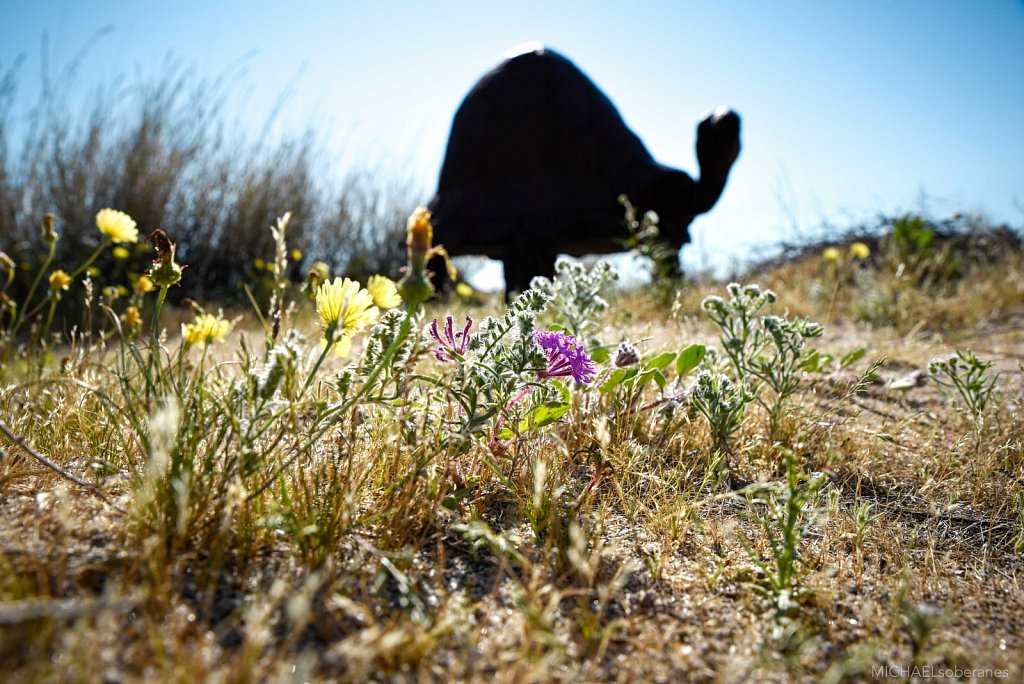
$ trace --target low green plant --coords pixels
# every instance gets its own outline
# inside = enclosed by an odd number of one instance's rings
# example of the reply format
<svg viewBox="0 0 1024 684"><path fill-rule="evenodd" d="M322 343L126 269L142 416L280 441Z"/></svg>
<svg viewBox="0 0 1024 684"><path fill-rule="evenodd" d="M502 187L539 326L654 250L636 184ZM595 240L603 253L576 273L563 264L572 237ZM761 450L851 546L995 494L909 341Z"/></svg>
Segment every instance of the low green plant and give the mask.
<svg viewBox="0 0 1024 684"><path fill-rule="evenodd" d="M532 280L530 289L542 293L550 300L548 306L558 324L563 326L575 336L582 338L594 328L599 318L609 308L605 296L606 290L619 276L617 270L605 260L599 260L589 268L577 261L559 257L555 263L555 275L553 280L539 275Z"/></svg>
<svg viewBox="0 0 1024 684"><path fill-rule="evenodd" d="M915 603L901 601L899 608L900 615L911 644L912 653L911 658L911 667L916 668L922 667L933 653L933 649L928 646L936 630L949 622L949 617L944 610L930 603L925 602Z"/></svg>
<svg viewBox="0 0 1024 684"><path fill-rule="evenodd" d="M746 407L754 398L745 384L741 382L735 382L723 374L702 370L698 375L690 395L691 411L697 411L707 419L712 441L712 459L720 462L720 472L727 477L730 470L728 456L731 452L729 441L731 437L741 425Z"/></svg>
<svg viewBox="0 0 1024 684"><path fill-rule="evenodd" d="M449 314L442 325L435 319L429 328L434 345L433 353L436 359L444 363L450 371L437 375L417 375L415 379L435 388L443 398L441 406L449 405L458 407L456 414L443 422L447 425L441 442L453 458L467 452L476 438L482 438L496 446L499 438L508 439L521 422L513 417L518 413L520 401L531 400L535 418L544 411L552 421L536 420L521 427L527 429L556 420L569 406L553 385L536 382L527 375L546 368L546 359L534 340L537 316L549 302L543 293L531 289L521 294L510 304L501 318L486 317L476 331L472 330L474 322L468 316L462 331L456 331L453 317Z"/></svg>
<svg viewBox="0 0 1024 684"><path fill-rule="evenodd" d="M734 282L726 286L728 301L717 295L710 295L703 300L701 306L719 330L719 337L722 347L732 366L737 380L745 383L750 375L750 364L760 351L764 344L763 329L757 318L758 313L766 306L773 304L778 300L776 294L770 289L763 290L756 284L741 285Z"/></svg>
<svg viewBox="0 0 1024 684"><path fill-rule="evenodd" d="M772 439L778 435L784 406L801 385L802 375L807 362L805 340L820 336L823 328L818 324L804 319L789 320L779 316L768 316L761 319L767 343L764 347L765 352L749 360L749 369L751 374L772 390L773 399L765 405L769 413L769 434Z"/></svg>
<svg viewBox="0 0 1024 684"><path fill-rule="evenodd" d="M958 397L963 403L973 423L975 430L979 433L983 430L986 410L992 397L999 375L988 375L994 362L981 360L971 351L962 352L958 350L952 354L932 360L928 367L929 375L951 398Z"/></svg>
<svg viewBox="0 0 1024 684"><path fill-rule="evenodd" d="M765 306L776 303L777 297L771 290L763 290L756 284L741 286L737 283L727 285L728 300L714 295L704 298L702 306L719 330L720 341L734 371L737 381L751 386L751 394L767 411L769 418L769 437L775 439L778 435L785 405L800 387L803 373L814 359L815 351L806 347L806 340L820 336L823 330L818 323L799 318L791 320L781 316L758 316ZM773 392L770 400L762 400L762 390L765 386Z"/></svg>
<svg viewBox="0 0 1024 684"><path fill-rule="evenodd" d="M867 533L877 522L881 518L881 514L875 513L873 502L865 500L858 504L851 513L845 513L854 527L854 543L857 555L856 560L856 571L860 579L864 563L864 543Z"/></svg>
<svg viewBox="0 0 1024 684"><path fill-rule="evenodd" d="M747 517L759 525L772 553L767 558L757 551L752 540L741 532L740 538L746 551L767 580L767 586L755 584L755 588L769 595L775 603L777 617L783 617L793 604L802 562L801 547L816 519L818 494L825 481L824 475L809 475L802 472L792 450L782 449L782 458L785 469L785 481L780 483L759 483L748 487L745 492L748 505Z"/></svg>
<svg viewBox="0 0 1024 684"><path fill-rule="evenodd" d="M643 359L636 347L628 343L622 343L610 357L612 367L603 376L598 388L600 393L611 398L616 415L630 414L637 410L648 386L653 382L663 393L670 384L681 382L682 378L695 369L705 357L707 350L704 345L692 344L677 352L665 351ZM675 401L682 397L678 395L663 395L663 401ZM672 381L672 370L677 378Z"/></svg>

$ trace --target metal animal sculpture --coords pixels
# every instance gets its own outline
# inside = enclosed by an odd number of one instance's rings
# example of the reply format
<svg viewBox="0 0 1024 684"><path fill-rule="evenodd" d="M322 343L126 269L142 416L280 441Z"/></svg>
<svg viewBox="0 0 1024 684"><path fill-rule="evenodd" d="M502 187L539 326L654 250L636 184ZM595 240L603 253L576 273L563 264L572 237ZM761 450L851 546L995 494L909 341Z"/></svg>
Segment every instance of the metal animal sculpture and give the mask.
<svg viewBox="0 0 1024 684"><path fill-rule="evenodd" d="M481 78L462 103L455 115L435 197L430 204L437 242L453 254L485 255L503 261L507 293L526 289L534 275L551 275L557 253L577 255L623 251L628 232L617 197L624 193L640 211L655 210L659 216L661 237L677 250L690 240L688 227L695 216L710 210L719 198L739 149L740 117L721 108L698 125L696 149L701 174L696 181L684 172L657 163L637 136L627 126L609 98L568 59L549 49L539 49L507 59Z"/></svg>

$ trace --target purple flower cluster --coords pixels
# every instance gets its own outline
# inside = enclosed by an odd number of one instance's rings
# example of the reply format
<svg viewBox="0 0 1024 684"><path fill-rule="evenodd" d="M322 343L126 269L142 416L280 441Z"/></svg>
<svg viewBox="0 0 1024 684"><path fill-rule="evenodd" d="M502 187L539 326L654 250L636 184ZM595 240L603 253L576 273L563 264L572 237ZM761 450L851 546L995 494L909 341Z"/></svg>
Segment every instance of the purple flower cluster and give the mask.
<svg viewBox="0 0 1024 684"><path fill-rule="evenodd" d="M440 361L452 361L461 360L464 355L471 336L469 331L474 321L467 315L466 324L462 332L455 333L453 318L450 314L445 317L445 324L443 329L444 339L439 335L437 318L433 320L430 327L430 334L440 346L433 350L435 357Z"/></svg>
<svg viewBox="0 0 1024 684"><path fill-rule="evenodd" d="M539 373L540 378L547 378L572 376L577 382L586 383L592 381L596 373L596 365L586 354L581 343L572 335L566 334L560 331L539 331L534 333L534 339L546 356L548 361L548 367Z"/></svg>

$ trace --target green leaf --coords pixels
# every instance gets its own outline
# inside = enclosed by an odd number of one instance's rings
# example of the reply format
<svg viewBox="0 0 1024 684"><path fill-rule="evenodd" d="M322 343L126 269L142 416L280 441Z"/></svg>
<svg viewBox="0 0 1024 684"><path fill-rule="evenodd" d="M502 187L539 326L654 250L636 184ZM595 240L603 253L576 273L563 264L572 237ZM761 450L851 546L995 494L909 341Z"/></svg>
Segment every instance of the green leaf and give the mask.
<svg viewBox="0 0 1024 684"><path fill-rule="evenodd" d="M664 352L647 361L644 366L644 370L648 370L655 369L659 370L664 368L669 365L676 356L675 352Z"/></svg>
<svg viewBox="0 0 1024 684"><path fill-rule="evenodd" d="M804 359L801 365L802 370L813 373L822 372L830 365L834 362L834 357L830 354L821 352L816 349L810 348L804 354Z"/></svg>
<svg viewBox="0 0 1024 684"><path fill-rule="evenodd" d="M854 363L862 358L866 355L866 348L860 347L849 352L840 359L839 366L842 369Z"/></svg>
<svg viewBox="0 0 1024 684"><path fill-rule="evenodd" d="M617 369L611 373L607 379L600 385L599 390L603 395L611 392L626 380L633 377L637 372L635 368L630 369Z"/></svg>
<svg viewBox="0 0 1024 684"><path fill-rule="evenodd" d="M692 344L680 352L676 361L676 372L680 377L697 367L706 355L706 346L698 344Z"/></svg>
<svg viewBox="0 0 1024 684"><path fill-rule="evenodd" d="M655 381L658 385L660 389L664 389L667 383L667 380L664 374L659 370L655 371L653 376Z"/></svg>
<svg viewBox="0 0 1024 684"><path fill-rule="evenodd" d="M624 386L632 390L642 389L652 378L656 370L645 370L639 373L635 373L624 381Z"/></svg>
<svg viewBox="0 0 1024 684"><path fill-rule="evenodd" d="M932 242L934 235L934 231L930 228L919 229L916 236L916 241L919 248L924 249Z"/></svg>
<svg viewBox="0 0 1024 684"><path fill-rule="evenodd" d="M608 347L598 347L589 352L590 357L595 363L600 364L606 363L610 357L610 351Z"/></svg>
<svg viewBox="0 0 1024 684"><path fill-rule="evenodd" d="M519 430L520 434L536 430L556 422L569 410L570 406L569 402L551 401L534 407L522 418L519 424Z"/></svg>

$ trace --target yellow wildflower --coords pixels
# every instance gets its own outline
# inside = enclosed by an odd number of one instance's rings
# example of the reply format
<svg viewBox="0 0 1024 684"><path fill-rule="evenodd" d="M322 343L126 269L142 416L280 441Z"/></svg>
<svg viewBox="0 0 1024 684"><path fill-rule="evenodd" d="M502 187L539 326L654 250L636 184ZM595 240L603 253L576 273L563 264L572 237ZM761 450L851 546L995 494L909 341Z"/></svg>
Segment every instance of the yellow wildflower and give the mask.
<svg viewBox="0 0 1024 684"><path fill-rule="evenodd" d="M379 275L374 275L369 278L367 282L366 289L372 296L374 304L381 309L390 309L398 306L402 301L400 295L398 294L396 284L390 279L385 276Z"/></svg>
<svg viewBox="0 0 1024 684"><path fill-rule="evenodd" d="M136 243L138 239L138 232L135 221L125 213L110 208L100 210L97 214L95 220L100 232L107 236L115 243Z"/></svg>
<svg viewBox="0 0 1024 684"><path fill-rule="evenodd" d="M463 300L468 300L473 296L474 292L473 288L465 282L460 282L456 284L455 289L456 294Z"/></svg>
<svg viewBox="0 0 1024 684"><path fill-rule="evenodd" d="M302 259L302 252L297 248L293 248L290 253L290 257L293 261L298 262Z"/></svg>
<svg viewBox="0 0 1024 684"><path fill-rule="evenodd" d="M120 319L123 326L133 328L141 325L141 312L136 306L129 306L121 316Z"/></svg>
<svg viewBox="0 0 1024 684"><path fill-rule="evenodd" d="M156 286L151 278L147 275L143 274L138 277L134 282L134 291L138 294L145 294L155 290Z"/></svg>
<svg viewBox="0 0 1024 684"><path fill-rule="evenodd" d="M380 310L373 304L373 296L365 289L360 288L359 283L346 278L335 277L334 281L322 284L316 293L316 307L329 342L334 340L337 344L336 351L340 356L347 356L351 348L351 338L362 329L376 321Z"/></svg>
<svg viewBox="0 0 1024 684"><path fill-rule="evenodd" d="M117 259L122 260L129 258L131 254L129 250L121 246L116 246L112 251L113 256Z"/></svg>
<svg viewBox="0 0 1024 684"><path fill-rule="evenodd" d="M51 291L56 292L63 290L65 291L69 289L69 286L72 281L70 275L63 270L57 269L49 277L49 284Z"/></svg>
<svg viewBox="0 0 1024 684"><path fill-rule="evenodd" d="M89 266L85 272L89 277L94 278L98 277L101 273L101 269L96 266Z"/></svg>
<svg viewBox="0 0 1024 684"><path fill-rule="evenodd" d="M258 257L253 260L253 265L256 270L263 270L266 265L264 259Z"/></svg>
<svg viewBox="0 0 1024 684"><path fill-rule="evenodd" d="M865 259L870 255L871 251L869 247L864 242L855 242L850 245L850 252L856 259Z"/></svg>
<svg viewBox="0 0 1024 684"><path fill-rule="evenodd" d="M140 310L134 306L129 306L120 317L121 326L122 332L126 338L131 339L136 337L141 330L142 322L142 316Z"/></svg>
<svg viewBox="0 0 1024 684"><path fill-rule="evenodd" d="M826 261L835 262L839 261L841 257L841 253L838 248L833 247L829 247L824 249L822 255Z"/></svg>
<svg viewBox="0 0 1024 684"><path fill-rule="evenodd" d="M207 345L213 342L221 342L231 330L231 323L223 319L221 315L205 314L196 315L194 322L184 326L184 342L189 345L202 343Z"/></svg>

